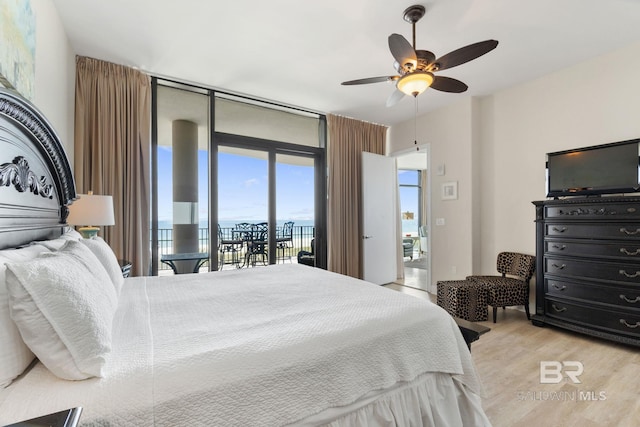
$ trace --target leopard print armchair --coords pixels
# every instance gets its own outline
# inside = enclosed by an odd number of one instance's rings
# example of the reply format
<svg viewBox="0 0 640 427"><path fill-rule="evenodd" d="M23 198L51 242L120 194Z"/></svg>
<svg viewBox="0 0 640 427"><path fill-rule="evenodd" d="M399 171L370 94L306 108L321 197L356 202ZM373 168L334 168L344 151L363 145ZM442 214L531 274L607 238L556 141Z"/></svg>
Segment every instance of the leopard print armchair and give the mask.
<svg viewBox="0 0 640 427"><path fill-rule="evenodd" d="M493 309L493 322L496 323L497 313L497 308L500 307L523 305L526 313L527 319L530 319L529 304L529 283L535 271L535 256L512 252L500 252L497 258L497 269L501 276L468 276L466 280L471 280L486 287L487 291L487 302Z"/></svg>

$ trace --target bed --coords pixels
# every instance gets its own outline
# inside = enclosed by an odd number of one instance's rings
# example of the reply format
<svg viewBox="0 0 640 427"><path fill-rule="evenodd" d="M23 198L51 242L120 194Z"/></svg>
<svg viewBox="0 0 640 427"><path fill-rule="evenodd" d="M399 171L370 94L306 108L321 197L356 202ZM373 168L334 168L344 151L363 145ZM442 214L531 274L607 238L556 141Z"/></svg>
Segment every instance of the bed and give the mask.
<svg viewBox="0 0 640 427"><path fill-rule="evenodd" d="M385 425L490 426L481 406L482 388L467 347L454 320L435 304L353 278L302 265L284 264L252 269L159 277L118 278L109 265L114 254L103 254L104 243L87 242L65 226L69 206L76 197L71 171L62 146L44 117L28 102L8 92L0 92L0 267L0 370L13 367L15 378L3 371L0 382L0 426L73 407L83 407L80 425L174 426L178 425L261 426L295 425L368 426ZM48 329L33 326L35 312Z"/></svg>

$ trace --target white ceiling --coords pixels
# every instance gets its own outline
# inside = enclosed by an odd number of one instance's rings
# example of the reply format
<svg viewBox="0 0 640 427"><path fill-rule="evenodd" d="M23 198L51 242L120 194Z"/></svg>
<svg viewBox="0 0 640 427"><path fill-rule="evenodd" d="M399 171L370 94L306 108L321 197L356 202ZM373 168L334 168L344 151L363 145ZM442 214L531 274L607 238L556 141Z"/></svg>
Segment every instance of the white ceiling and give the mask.
<svg viewBox="0 0 640 427"><path fill-rule="evenodd" d="M411 41L411 25L402 19L404 9L413 4L423 4L427 10L425 17L417 23L417 48L432 51L438 57L458 48L482 40L497 39L500 43L497 49L469 63L437 73L464 81L470 89L462 95L428 90L418 98L420 113L441 107L467 96L483 96L538 77L633 43L640 41L640 0L431 0L427 1L345 0L302 1L298 0L246 0L242 1L194 0L53 0L76 54L140 68L151 73L324 113L340 114L368 121L390 125L412 118L416 104L408 97L394 107L385 108L385 101L394 89L392 82L357 86L341 86L342 81L395 74L387 40L390 33L399 33ZM611 64L612 73L617 64Z"/></svg>

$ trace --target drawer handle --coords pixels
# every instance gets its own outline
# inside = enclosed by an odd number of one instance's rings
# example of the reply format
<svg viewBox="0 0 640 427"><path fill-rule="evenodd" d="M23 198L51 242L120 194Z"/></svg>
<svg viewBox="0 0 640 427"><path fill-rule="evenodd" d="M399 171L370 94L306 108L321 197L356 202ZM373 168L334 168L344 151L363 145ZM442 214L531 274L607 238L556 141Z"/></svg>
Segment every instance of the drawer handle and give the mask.
<svg viewBox="0 0 640 427"><path fill-rule="evenodd" d="M640 302L640 296L636 297L633 299L627 298L625 295L621 294L618 296L625 301L629 303L635 303Z"/></svg>
<svg viewBox="0 0 640 427"><path fill-rule="evenodd" d="M627 230L624 226L622 229L621 227L619 231L628 235L633 235L640 234L640 228L639 228L634 231Z"/></svg>
<svg viewBox="0 0 640 427"><path fill-rule="evenodd" d="M559 245L555 244L551 246L553 247L552 248L561 250L561 251L565 249L566 249L566 245ZM622 252L622 249L621 250Z"/></svg>
<svg viewBox="0 0 640 427"><path fill-rule="evenodd" d="M640 249L638 249L632 252L628 250L625 248L620 248L620 252L627 255L631 256L635 256L640 255Z"/></svg>
<svg viewBox="0 0 640 427"><path fill-rule="evenodd" d="M567 288L566 287L565 285L560 286L554 283L553 285L552 283L552 287L556 289L556 290L563 291ZM622 298L622 295L621 296Z"/></svg>
<svg viewBox="0 0 640 427"><path fill-rule="evenodd" d="M564 269L567 266L564 264L559 265L554 263L553 262L552 267L553 267L560 270ZM622 269L621 272L622 274Z"/></svg>
<svg viewBox="0 0 640 427"><path fill-rule="evenodd" d="M568 228L564 227L559 228L554 226L553 228L552 226L552 230L557 232L562 233L566 231L567 229Z"/></svg>
<svg viewBox="0 0 640 427"><path fill-rule="evenodd" d="M635 324L630 324L624 319L620 319L620 323L624 325L629 328L636 328L640 326L640 322L636 322Z"/></svg>
<svg viewBox="0 0 640 427"><path fill-rule="evenodd" d="M558 313L560 313L565 311L568 309L565 307L559 308L554 304L552 304L552 309ZM622 322L622 319L621 320Z"/></svg>
<svg viewBox="0 0 640 427"><path fill-rule="evenodd" d="M629 278L633 278L640 277L640 271L636 271L636 272L632 274L628 273L624 270L619 270L619 274L623 275Z"/></svg>

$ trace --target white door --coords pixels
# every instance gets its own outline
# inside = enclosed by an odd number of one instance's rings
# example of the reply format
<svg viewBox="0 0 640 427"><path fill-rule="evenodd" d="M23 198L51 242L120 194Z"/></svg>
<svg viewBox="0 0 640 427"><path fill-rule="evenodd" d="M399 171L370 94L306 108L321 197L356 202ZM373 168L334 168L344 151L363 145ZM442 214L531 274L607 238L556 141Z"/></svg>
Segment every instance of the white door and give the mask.
<svg viewBox="0 0 640 427"><path fill-rule="evenodd" d="M397 249L398 243L396 229L397 203L396 167L395 158L364 152L362 158L363 227L363 279L376 284L385 284L397 280Z"/></svg>

